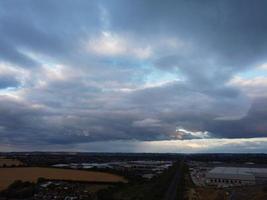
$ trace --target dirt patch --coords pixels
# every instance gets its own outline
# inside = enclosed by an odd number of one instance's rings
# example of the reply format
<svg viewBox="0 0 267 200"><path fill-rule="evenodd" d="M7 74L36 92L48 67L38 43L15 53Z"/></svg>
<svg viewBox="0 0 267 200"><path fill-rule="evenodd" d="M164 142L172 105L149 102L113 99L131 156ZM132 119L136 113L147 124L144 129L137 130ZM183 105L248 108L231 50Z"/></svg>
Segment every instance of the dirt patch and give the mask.
<svg viewBox="0 0 267 200"><path fill-rule="evenodd" d="M199 199L200 200L226 200L228 199L228 195L226 191L220 189L202 188L197 188L196 191L197 195Z"/></svg>

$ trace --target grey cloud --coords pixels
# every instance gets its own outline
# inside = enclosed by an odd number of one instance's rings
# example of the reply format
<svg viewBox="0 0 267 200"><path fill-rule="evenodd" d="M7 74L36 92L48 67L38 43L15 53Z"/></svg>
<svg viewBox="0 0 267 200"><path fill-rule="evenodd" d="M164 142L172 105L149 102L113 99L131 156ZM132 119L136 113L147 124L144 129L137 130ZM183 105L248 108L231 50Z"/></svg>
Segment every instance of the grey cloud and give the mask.
<svg viewBox="0 0 267 200"><path fill-rule="evenodd" d="M14 76L13 76L9 74L0 74L0 89L5 89L11 87L16 87L20 85L19 79L18 81Z"/></svg>
<svg viewBox="0 0 267 200"><path fill-rule="evenodd" d="M265 98L255 99L249 110L246 116L242 117L241 119L231 120L216 120L208 123L207 126L207 130L218 133L218 136L222 137L233 138L240 137L244 138L257 137L265 137L267 136L266 131L267 125L266 127L267 114L266 116L267 99Z"/></svg>
<svg viewBox="0 0 267 200"><path fill-rule="evenodd" d="M5 41L2 39L4 38L0 39L0 47L1 47L0 51L1 55L0 56L1 60L8 62L24 67L33 67L37 66L37 62L32 59L28 57L13 46L6 41Z"/></svg>
<svg viewBox="0 0 267 200"><path fill-rule="evenodd" d="M190 132L207 133L212 137L232 138L266 137L266 99L252 99L237 85L229 85L229 81L237 74L252 69L257 65L266 61L267 46L266 41L267 16L265 11L266 1L193 1L140 1L117 0L111 1L27 1L23 3L11 0L0 2L0 63L11 63L12 68L25 70L23 80L14 75L6 74L0 75L0 90L11 86L18 89L0 96L0 125L1 129L0 138L14 144L34 143L60 145L65 144L72 145L89 142L117 140L135 140L142 141L188 139L199 138L192 134L179 134L175 128L180 127ZM145 47L151 48L151 55L145 58L137 58L127 51L119 55L110 54L109 56L88 52L85 45L89 38L98 38L104 31L115 34L126 44L136 50ZM113 39L102 46L111 51L117 48L117 42ZM102 16L104 8L106 15Z"/></svg>
<svg viewBox="0 0 267 200"><path fill-rule="evenodd" d="M170 0L165 2L163 5L161 1L137 1L133 2L129 1L121 1L117 4L109 5L108 8L110 11L114 27L121 31L126 30L130 30L136 32L137 34L141 32L145 37L153 31L155 35L167 32L171 35L173 34L193 41L202 49L202 53L206 51L215 55L226 65L236 65L245 67L256 59L265 55L266 51L265 39L266 25L266 17L265 12L266 2L261 0L255 2L247 1L209 1L201 2L193 0L187 1L174 1Z"/></svg>
<svg viewBox="0 0 267 200"><path fill-rule="evenodd" d="M87 32L94 32L97 28L95 25L99 22L98 5L92 1L88 2L83 1L79 1L75 3L71 1L64 1L64 6L59 2L48 1L44 2L40 1L33 1L29 0L24 4L17 3L16 1L5 2L1 2L1 8L0 31L1 39L0 43L2 51L1 56L6 61L17 64L22 67L33 67L40 66L40 63L34 58L30 58L27 51L31 51L30 53L40 54L55 60L59 60L62 62L70 62L79 54L77 46L82 38L87 36Z"/></svg>

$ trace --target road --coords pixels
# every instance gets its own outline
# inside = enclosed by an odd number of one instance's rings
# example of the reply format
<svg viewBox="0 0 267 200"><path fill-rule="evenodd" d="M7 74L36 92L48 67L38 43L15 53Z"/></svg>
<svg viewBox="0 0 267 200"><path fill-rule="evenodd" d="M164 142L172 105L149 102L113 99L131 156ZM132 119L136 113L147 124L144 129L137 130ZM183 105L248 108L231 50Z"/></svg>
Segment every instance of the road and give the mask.
<svg viewBox="0 0 267 200"><path fill-rule="evenodd" d="M180 166L177 170L173 178L167 191L163 200L178 200L178 195L177 197L178 193L177 195L178 188L181 180L181 172L183 164L184 161L182 159L180 162Z"/></svg>
<svg viewBox="0 0 267 200"><path fill-rule="evenodd" d="M232 200L236 199L236 195L235 191L232 191L230 195L229 199Z"/></svg>

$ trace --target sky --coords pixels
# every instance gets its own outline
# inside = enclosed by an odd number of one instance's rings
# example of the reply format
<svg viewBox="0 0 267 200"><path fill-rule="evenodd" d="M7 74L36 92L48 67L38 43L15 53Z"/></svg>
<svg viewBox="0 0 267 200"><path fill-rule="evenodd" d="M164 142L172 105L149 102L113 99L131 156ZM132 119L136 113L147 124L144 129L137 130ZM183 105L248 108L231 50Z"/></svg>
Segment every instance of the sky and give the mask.
<svg viewBox="0 0 267 200"><path fill-rule="evenodd" d="M164 1L154 0L74 0L24 0L0 0L0 151L83 151L106 152L134 152L209 153L213 152L256 153L267 153L267 1L261 0L222 0L168 0Z"/></svg>

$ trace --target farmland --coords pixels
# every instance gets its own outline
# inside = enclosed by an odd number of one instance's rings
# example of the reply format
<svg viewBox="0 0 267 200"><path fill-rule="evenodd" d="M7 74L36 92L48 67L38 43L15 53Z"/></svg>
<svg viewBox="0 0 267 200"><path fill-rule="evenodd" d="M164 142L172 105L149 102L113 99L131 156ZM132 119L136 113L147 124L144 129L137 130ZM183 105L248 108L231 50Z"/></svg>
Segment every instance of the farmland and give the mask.
<svg viewBox="0 0 267 200"><path fill-rule="evenodd" d="M109 173L100 172L84 171L80 170L62 169L47 168L35 167L21 167L19 168L0 168L0 190L4 189L9 185L16 180L28 181L32 182L36 182L38 178L42 177L42 178L54 180L65 180L74 181L95 182L104 182L108 183L119 182L127 182L127 180L120 176Z"/></svg>
<svg viewBox="0 0 267 200"><path fill-rule="evenodd" d="M18 160L14 159L1 158L0 156L0 167L7 166L16 166L24 164Z"/></svg>

